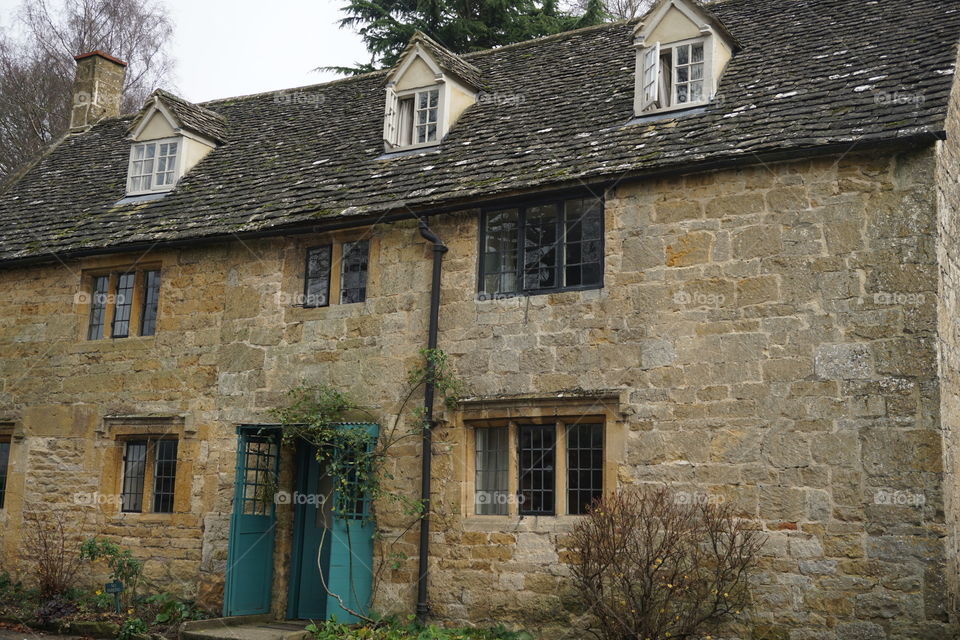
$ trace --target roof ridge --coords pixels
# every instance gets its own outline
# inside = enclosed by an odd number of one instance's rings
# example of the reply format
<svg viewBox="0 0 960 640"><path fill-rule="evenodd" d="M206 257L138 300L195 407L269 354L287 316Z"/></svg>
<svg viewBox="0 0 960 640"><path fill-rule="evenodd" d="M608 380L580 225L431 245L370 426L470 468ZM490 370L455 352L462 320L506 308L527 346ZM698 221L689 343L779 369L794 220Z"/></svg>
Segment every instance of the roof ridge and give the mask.
<svg viewBox="0 0 960 640"><path fill-rule="evenodd" d="M319 83L284 88L253 93L214 99L196 103L199 106L210 109L207 105L232 101L258 98L283 93L325 87L337 84L359 80L378 75L386 75L390 69L379 69L361 74L347 76Z"/></svg>
<svg viewBox="0 0 960 640"><path fill-rule="evenodd" d="M463 54L457 54L462 58L479 56L522 47L547 41L555 40L592 31L610 29L638 22L640 18L634 18L627 20L621 20L588 26L520 41L492 48L475 51Z"/></svg>

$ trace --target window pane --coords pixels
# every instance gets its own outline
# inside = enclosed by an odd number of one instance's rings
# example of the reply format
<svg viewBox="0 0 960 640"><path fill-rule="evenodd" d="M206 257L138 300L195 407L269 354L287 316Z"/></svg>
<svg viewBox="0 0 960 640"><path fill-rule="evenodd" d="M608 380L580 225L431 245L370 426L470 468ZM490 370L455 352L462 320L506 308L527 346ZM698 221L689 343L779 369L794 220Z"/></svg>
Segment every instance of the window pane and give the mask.
<svg viewBox="0 0 960 640"><path fill-rule="evenodd" d="M362 240L356 242L344 243L343 248L340 303L344 304L364 301L366 296L368 260L368 240Z"/></svg>
<svg viewBox="0 0 960 640"><path fill-rule="evenodd" d="M147 443L144 441L126 442L125 449L121 501L121 508L123 512L138 512L142 511Z"/></svg>
<svg viewBox="0 0 960 640"><path fill-rule="evenodd" d="M550 204L527 208L524 229L524 276L523 287L527 290L547 289L559 286L557 275L558 259L558 205Z"/></svg>
<svg viewBox="0 0 960 640"><path fill-rule="evenodd" d="M577 424L567 426L567 496L568 513L572 515L584 514L594 500L602 496L603 454L603 433L602 424Z"/></svg>
<svg viewBox="0 0 960 640"><path fill-rule="evenodd" d="M476 428L475 489L475 513L479 515L507 515L509 490L508 479L508 427L497 427L495 428Z"/></svg>
<svg viewBox="0 0 960 640"><path fill-rule="evenodd" d="M114 310L114 315L111 335L114 338L121 338L128 337L129 333L129 324L132 305L133 289L135 277L135 273L130 272L128 273L120 274L117 281Z"/></svg>
<svg viewBox="0 0 960 640"><path fill-rule="evenodd" d="M330 269L331 265L332 245L325 245L309 249L307 253L307 259L305 281L305 292L304 307L321 307L329 304Z"/></svg>
<svg viewBox="0 0 960 640"><path fill-rule="evenodd" d="M678 47L677 48L677 65L684 65L689 64L690 45L683 45Z"/></svg>
<svg viewBox="0 0 960 640"><path fill-rule="evenodd" d="M483 259L482 292L491 295L501 293L517 293L517 238L519 214L517 208L487 214L483 234Z"/></svg>
<svg viewBox="0 0 960 640"><path fill-rule="evenodd" d="M698 63L704 61L704 47L703 43L700 43L692 45L692 63Z"/></svg>
<svg viewBox="0 0 960 640"><path fill-rule="evenodd" d="M10 441L0 441L0 509L2 509L4 505L8 470L9 465Z"/></svg>
<svg viewBox="0 0 960 640"><path fill-rule="evenodd" d="M565 254L564 258L565 286L571 287L600 285L602 277L602 241L603 217L602 202L594 197L565 201Z"/></svg>
<svg viewBox="0 0 960 640"><path fill-rule="evenodd" d="M521 502L519 509L520 515L553 515L555 506L555 484L556 430L554 425L520 425L519 430L519 452L520 492Z"/></svg>
<svg viewBox="0 0 960 640"><path fill-rule="evenodd" d="M143 305L141 315L141 321L140 336L151 336L155 334L158 311L159 294L160 284L160 274L159 270L152 270L144 272L144 278Z"/></svg>
<svg viewBox="0 0 960 640"><path fill-rule="evenodd" d="M93 279L90 304L90 318L88 328L88 339L93 340L102 338L104 329L105 317L108 294L107 295L109 276L98 276Z"/></svg>
<svg viewBox="0 0 960 640"><path fill-rule="evenodd" d="M155 443L155 463L153 493L154 497L153 512L158 513L172 513L174 493L178 442L174 440L162 440Z"/></svg>
<svg viewBox="0 0 960 640"><path fill-rule="evenodd" d="M274 507L274 493L276 481L277 447L276 443L272 438L265 436L246 436L244 459L243 487L242 496L243 503L241 513L248 515L272 515Z"/></svg>

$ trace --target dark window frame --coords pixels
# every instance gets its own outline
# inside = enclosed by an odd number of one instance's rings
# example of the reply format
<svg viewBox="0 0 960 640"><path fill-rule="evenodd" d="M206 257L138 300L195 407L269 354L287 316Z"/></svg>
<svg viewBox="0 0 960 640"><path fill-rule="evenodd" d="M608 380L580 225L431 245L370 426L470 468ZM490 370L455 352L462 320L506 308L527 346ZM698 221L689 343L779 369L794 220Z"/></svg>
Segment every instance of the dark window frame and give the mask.
<svg viewBox="0 0 960 640"><path fill-rule="evenodd" d="M142 272L142 303L139 321L139 335L142 337L155 336L159 314L159 302L161 281L159 269L150 269Z"/></svg>
<svg viewBox="0 0 960 640"><path fill-rule="evenodd" d="M558 454L558 427L557 423L539 424L522 424L517 424L518 482L518 497L524 498L518 502L518 516L545 515L549 516L556 515L558 486L557 462ZM531 446L525 446L525 434L530 434ZM526 466L524 462L525 454L529 454L532 462ZM533 446L534 434L539 435L539 446ZM530 487L524 488L525 476L530 478ZM552 443L548 446L544 445L547 436L552 437ZM528 503L539 504L538 509L528 505ZM547 458L552 462L549 466L544 463ZM539 503L533 499L539 497Z"/></svg>
<svg viewBox="0 0 960 640"><path fill-rule="evenodd" d="M368 237L355 240L341 242L340 269L340 275L338 297L339 304L355 304L365 302L367 298L367 292L369 280L370 242ZM363 282L359 287L345 287L349 267L350 268L355 265L359 267L356 272L362 274L357 277ZM363 245L362 259L354 263L348 263L348 256L354 257L353 247ZM359 299L345 299L345 294L357 290Z"/></svg>
<svg viewBox="0 0 960 640"><path fill-rule="evenodd" d="M117 274L114 289L113 314L111 325L110 337L114 339L129 338L131 333L130 329L133 319L133 303L138 280L136 271L126 271ZM130 286L125 286L128 282Z"/></svg>
<svg viewBox="0 0 960 640"><path fill-rule="evenodd" d="M597 195L592 192L574 192L561 194L551 198L527 198L486 207L481 210L478 233L477 295L478 299L488 299L538 295L571 291L584 291L604 288L605 244L606 227L605 223L606 201L604 195ZM557 241L557 262L555 267L557 276L566 276L566 203L570 201L593 199L599 204L600 235L599 240L599 281L595 284L563 286L524 289L524 265L525 233L528 209L552 205L562 214L559 225L563 227L564 242ZM517 213L516 248L516 274L517 290L512 292L485 291L486 246L488 223L491 215L515 209Z"/></svg>
<svg viewBox="0 0 960 640"><path fill-rule="evenodd" d="M110 274L93 275L90 286L91 295L90 302L90 307L87 326L87 340L99 340L105 338L106 318L108 307L110 282L111 278Z"/></svg>
<svg viewBox="0 0 960 640"><path fill-rule="evenodd" d="M307 247L304 259L304 273L303 302L302 306L305 308L321 308L330 306L331 288L331 284L333 268L333 243L326 244ZM310 304L312 297L310 291L310 285L312 280L322 278L322 275L312 274L310 269L311 263L311 257L313 253L325 249L327 252L327 270L325 278L325 286L326 292L324 304Z"/></svg>
<svg viewBox="0 0 960 640"><path fill-rule="evenodd" d="M480 457L481 433L499 429L506 429L506 457L514 462L507 465L507 487L515 482L513 493L509 488L503 490L516 501L516 509L488 509L477 502L480 493L491 490L481 488L479 464L473 463L472 504L468 512L468 517L576 516L585 515L586 509L595 499L603 497L608 482L607 471L608 455L615 456L614 452L608 451L608 429L609 419L598 414L590 413L579 416L538 417L466 421L470 431L471 455L475 461ZM524 508L528 501L524 494L524 429L546 430L552 434L552 484L548 488L553 497L549 508ZM576 446L572 446L571 433L589 430L588 446L578 437ZM582 482L582 475L572 480L572 474L592 473L588 483ZM599 455L585 464L581 461L584 453ZM581 494L590 494L587 500L577 499ZM563 460L563 474L559 472Z"/></svg>
<svg viewBox="0 0 960 640"><path fill-rule="evenodd" d="M119 441L124 448L121 459L120 490L121 501L120 506L120 513L144 513L173 514L176 491L176 478L179 454L179 438L140 436ZM131 458L131 447L135 447L142 451L142 458ZM161 460L161 450L172 450L172 458L168 457ZM139 468L131 470L130 462L139 464ZM167 466L161 471L161 463ZM147 481L150 477L149 492Z"/></svg>
<svg viewBox="0 0 960 640"><path fill-rule="evenodd" d="M12 451L12 438L8 436L0 436L0 509L4 508L6 495L8 486L8 479L10 464L10 455Z"/></svg>

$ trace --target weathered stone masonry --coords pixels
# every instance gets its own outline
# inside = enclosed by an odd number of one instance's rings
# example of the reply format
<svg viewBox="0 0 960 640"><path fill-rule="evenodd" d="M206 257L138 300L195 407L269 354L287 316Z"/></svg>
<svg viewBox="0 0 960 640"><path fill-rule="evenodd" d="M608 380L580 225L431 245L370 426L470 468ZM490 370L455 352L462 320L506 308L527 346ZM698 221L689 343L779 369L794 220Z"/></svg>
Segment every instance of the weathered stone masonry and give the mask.
<svg viewBox="0 0 960 640"><path fill-rule="evenodd" d="M440 344L474 395L545 394L572 388L619 390L618 421L608 424L625 442L616 475L621 485L655 482L729 501L768 532L752 624L790 631L790 638L951 638L948 617L956 581L955 475L944 476L944 441L956 448L955 221L937 202L957 207L956 177L937 167L937 159L957 153L949 146L887 153L864 153L622 184L606 197L606 276L603 290L476 301L477 212L441 216L430 223L450 247L444 265ZM151 252L163 271L159 328L155 338L83 341L86 307L73 304L83 269L130 263L120 254L58 265L0 271L0 418L11 422L15 437L7 507L3 511L3 569L17 569L22 508L38 501L97 512L86 519L89 532L110 533L147 560L149 574L215 604L221 596L234 477L236 423L272 422L268 412L300 380L338 385L389 418L397 408L406 370L416 362L425 337L430 252L410 222L374 226L367 302L312 310L292 307L281 295L302 291L303 250L319 238L300 236ZM449 622L517 622L536 629L577 628L579 607L564 594L563 539L573 520L567 517L492 522L469 514L470 498L463 493L466 430L449 410L435 440L436 523L433 530L431 604L438 619ZM104 416L182 416L181 481L174 515L136 515L73 505L74 491L109 491L112 441ZM394 547L410 556L400 569L383 571L376 608L408 612L413 602L416 530ZM291 512L282 507L275 564L274 612L283 613ZM420 451L413 443L395 452L396 489L417 497ZM385 534L395 533L405 519L381 504L378 523Z"/></svg>

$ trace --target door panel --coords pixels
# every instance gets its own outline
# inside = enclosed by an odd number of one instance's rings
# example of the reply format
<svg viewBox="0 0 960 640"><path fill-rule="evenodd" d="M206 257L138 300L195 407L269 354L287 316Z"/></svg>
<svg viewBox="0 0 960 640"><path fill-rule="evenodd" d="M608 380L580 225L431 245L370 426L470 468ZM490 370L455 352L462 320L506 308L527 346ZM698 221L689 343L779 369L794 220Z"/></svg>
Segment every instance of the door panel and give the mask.
<svg viewBox="0 0 960 640"><path fill-rule="evenodd" d="M256 429L243 429L239 435L234 502L230 534L224 605L224 616L268 613L270 609L273 567L274 534L276 523L274 498L279 464L279 434L265 434Z"/></svg>
<svg viewBox="0 0 960 640"><path fill-rule="evenodd" d="M347 502L342 493L333 490L333 482L316 458L316 448L303 443L298 452L298 481L294 533L294 566L292 570L288 614L291 618L308 619L329 619L333 617L342 622L356 622L357 618L344 609L340 602L349 610L364 613L368 611L372 590L373 539L374 525L371 518L369 501L365 499ZM373 424L357 425L350 424L343 427L354 428L361 425L371 436L371 448L378 433L378 426Z"/></svg>

